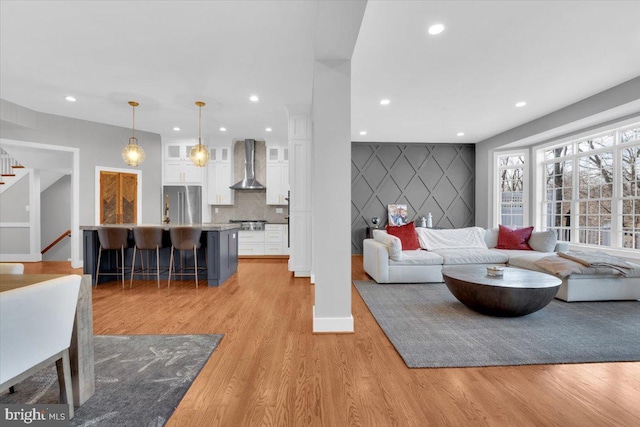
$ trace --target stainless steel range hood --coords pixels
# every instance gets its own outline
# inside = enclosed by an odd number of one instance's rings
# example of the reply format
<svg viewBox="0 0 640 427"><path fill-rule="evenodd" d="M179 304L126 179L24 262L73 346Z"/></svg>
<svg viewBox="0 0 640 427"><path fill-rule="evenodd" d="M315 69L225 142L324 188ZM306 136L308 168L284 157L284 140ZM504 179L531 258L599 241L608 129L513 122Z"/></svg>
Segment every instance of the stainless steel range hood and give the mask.
<svg viewBox="0 0 640 427"><path fill-rule="evenodd" d="M255 139L245 139L245 178L232 186L230 188L234 190L266 190L266 187L257 181L255 177Z"/></svg>

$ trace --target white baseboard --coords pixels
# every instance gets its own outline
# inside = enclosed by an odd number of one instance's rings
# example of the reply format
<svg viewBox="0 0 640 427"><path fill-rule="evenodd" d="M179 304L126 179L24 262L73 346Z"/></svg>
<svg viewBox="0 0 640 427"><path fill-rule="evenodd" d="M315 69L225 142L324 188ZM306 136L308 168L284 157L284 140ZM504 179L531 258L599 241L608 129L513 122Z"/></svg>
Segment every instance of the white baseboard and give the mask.
<svg viewBox="0 0 640 427"><path fill-rule="evenodd" d="M38 262L42 261L42 255L38 253L39 254L0 254L0 262Z"/></svg>
<svg viewBox="0 0 640 427"><path fill-rule="evenodd" d="M353 316L351 315L347 317L317 317L315 313L315 306L313 306L313 333L354 333L354 323Z"/></svg>

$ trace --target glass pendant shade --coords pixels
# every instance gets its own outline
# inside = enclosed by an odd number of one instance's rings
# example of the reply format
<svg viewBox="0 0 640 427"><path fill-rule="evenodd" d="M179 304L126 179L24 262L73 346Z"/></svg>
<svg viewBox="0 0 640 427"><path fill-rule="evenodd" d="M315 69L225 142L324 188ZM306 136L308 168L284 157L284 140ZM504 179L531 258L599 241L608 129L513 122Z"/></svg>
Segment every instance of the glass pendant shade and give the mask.
<svg viewBox="0 0 640 427"><path fill-rule="evenodd" d="M121 154L124 161L127 165L132 166L138 166L144 161L145 157L145 152L139 144L138 146L138 141L135 135L135 109L140 103L133 101L129 101L129 104L132 108L132 135L129 139L129 143L124 147Z"/></svg>
<svg viewBox="0 0 640 427"><path fill-rule="evenodd" d="M125 163L130 166L138 166L144 161L145 157L145 153L141 146L137 145L137 139L132 137L129 141L129 144L124 147L122 151L122 157Z"/></svg>
<svg viewBox="0 0 640 427"><path fill-rule="evenodd" d="M209 151L206 146L202 145L199 141L199 144L193 147L190 151L189 155L191 160L195 166L202 167L206 166L208 163L210 155L209 156Z"/></svg>
<svg viewBox="0 0 640 427"><path fill-rule="evenodd" d="M198 101L194 103L199 107L198 130L198 145L194 146L190 151L189 155L191 160L195 166L199 167L203 167L207 165L210 157L208 148L202 144L201 137L201 108L206 104L202 101Z"/></svg>

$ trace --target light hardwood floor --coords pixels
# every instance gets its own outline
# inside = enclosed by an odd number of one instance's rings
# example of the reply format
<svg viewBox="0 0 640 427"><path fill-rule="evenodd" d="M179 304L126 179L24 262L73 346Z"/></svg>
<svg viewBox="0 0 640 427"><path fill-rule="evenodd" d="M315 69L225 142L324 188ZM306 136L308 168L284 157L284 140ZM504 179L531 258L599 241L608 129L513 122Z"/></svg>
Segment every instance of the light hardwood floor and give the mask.
<svg viewBox="0 0 640 427"><path fill-rule="evenodd" d="M352 294L352 309L356 330L355 334L312 334L313 287L308 279L291 277L284 259L242 259L237 274L219 288L195 287L193 282L172 282L171 288L156 289L156 282L134 282L133 289L122 290L118 281L93 289L94 334L166 334L223 333L225 337L189 390L169 421L169 426L525 426L640 426L640 362L474 368L408 369L382 331L355 289ZM73 272L66 263L26 263L25 272ZM353 279L367 279L360 256L353 256Z"/></svg>

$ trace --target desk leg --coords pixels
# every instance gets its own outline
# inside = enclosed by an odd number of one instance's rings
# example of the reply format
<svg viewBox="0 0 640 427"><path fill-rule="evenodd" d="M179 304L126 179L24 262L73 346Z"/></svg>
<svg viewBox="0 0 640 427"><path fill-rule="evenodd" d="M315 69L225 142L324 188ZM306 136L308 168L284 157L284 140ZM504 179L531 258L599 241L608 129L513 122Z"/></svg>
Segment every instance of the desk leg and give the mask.
<svg viewBox="0 0 640 427"><path fill-rule="evenodd" d="M92 282L91 275L83 274L79 294L71 341L70 352L70 358L74 405L79 406L86 402L95 392L94 356L93 337L92 300Z"/></svg>

